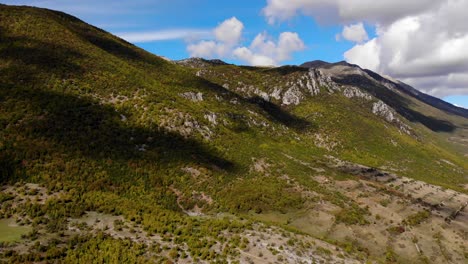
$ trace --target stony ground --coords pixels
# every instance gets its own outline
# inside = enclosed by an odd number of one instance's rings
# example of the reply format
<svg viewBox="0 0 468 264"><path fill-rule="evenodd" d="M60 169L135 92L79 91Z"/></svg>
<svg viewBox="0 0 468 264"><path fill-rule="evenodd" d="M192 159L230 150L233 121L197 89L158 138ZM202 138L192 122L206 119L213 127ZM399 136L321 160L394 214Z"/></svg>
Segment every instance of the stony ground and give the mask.
<svg viewBox="0 0 468 264"><path fill-rule="evenodd" d="M334 213L341 209L329 202L323 201L298 217L290 224L318 237L326 237L340 241L349 241L378 254L385 254L393 252L401 258L409 260L418 255L421 262L428 260L432 263L465 263L468 251L468 195L433 185L383 172L359 165L339 162L334 166L341 166L350 172L360 171L356 180L335 181L327 176L316 176L315 179L327 187L343 194L355 201L370 212L368 218L370 225L348 225L334 222Z"/></svg>
<svg viewBox="0 0 468 264"><path fill-rule="evenodd" d="M225 237L239 236L241 243L236 254L230 258L228 262L253 263L359 263L353 255L347 253L334 245L308 235L289 231L279 227L256 223L251 230L246 230L240 234L225 233ZM189 255L186 247L176 244L171 240L157 234L150 235L139 225L126 219L122 216L105 214L91 211L81 217L67 219L67 230L61 234L49 233L43 225L36 226L37 235L36 239L25 238L20 241L4 244L0 247L0 251L13 250L23 255L39 244L44 245L58 242L57 247L63 247L67 243L67 239L78 234L95 234L102 231L116 239L128 239L136 243L161 248L160 255L169 256L171 249L177 247L184 257L177 259L177 263L193 263L193 259ZM16 208L22 204L29 202L38 203L45 203L54 199L60 199L67 196L66 192L58 192L54 193L47 191L47 189L36 184L27 183L23 185L7 186L2 187L2 193L14 197L1 207L3 211L7 208ZM31 227L31 219L21 212L16 212L7 219L27 227ZM223 245L218 242L212 248L219 252L223 250ZM218 215L198 215L192 217L226 217L226 214ZM231 215L227 217L236 217Z"/></svg>

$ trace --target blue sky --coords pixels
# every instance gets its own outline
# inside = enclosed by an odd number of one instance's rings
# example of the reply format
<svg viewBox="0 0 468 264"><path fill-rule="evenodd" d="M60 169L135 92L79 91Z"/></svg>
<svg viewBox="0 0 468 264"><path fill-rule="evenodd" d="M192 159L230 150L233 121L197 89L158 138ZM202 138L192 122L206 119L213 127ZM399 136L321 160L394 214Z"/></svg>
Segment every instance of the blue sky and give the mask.
<svg viewBox="0 0 468 264"><path fill-rule="evenodd" d="M274 38L284 31L298 32L306 47L301 53L292 54L292 59L281 62L284 64L299 64L309 60L318 59L329 61L343 61L343 53L352 47L353 43L345 41L335 42L335 35L341 31L341 27L337 25L318 26L312 18L303 16L292 19L286 23L278 23L270 25L261 13L266 1L249 1L245 0L237 1L189 0L160 0L158 1L135 1L135 4L121 5L116 5L104 0L103 7L108 5L108 9L86 8L86 5L93 6L92 1L83 1L83 4L73 4L74 1L2 1L7 3L26 4L32 4L65 11L79 17L85 21L118 35L125 33L150 33L191 30L206 31L211 31L226 19L235 17L243 23L245 28L242 36L241 43L247 45L259 33L266 32ZM187 50L187 44L191 39L177 38L173 39L145 42L133 42L137 45L153 53L173 59L181 59L189 57ZM230 62L242 64L243 62L230 57L222 59Z"/></svg>
<svg viewBox="0 0 468 264"><path fill-rule="evenodd" d="M468 28L464 14L460 14L461 22L457 22L457 14L453 12L465 6L453 6L457 0L416 0L409 2L402 0L384 0L380 1L360 0L332 0L328 1L312 0L242 0L238 1L192 0L124 0L120 1L62 0L0 0L4 4L31 5L63 11L74 15L87 22L120 36L153 53L173 59L182 59L194 55L217 58L236 64L297 64L316 59L332 62L345 60L404 81L425 92L445 99L450 102L468 108L468 56L464 57L466 49L456 44L461 41L468 41ZM446 26L432 26L430 21L442 18L454 21ZM451 47L453 57L435 58L429 54L445 54L445 47ZM424 44L436 38L442 40L430 47ZM239 29L238 38L231 39L231 30ZM417 30L412 33L408 28ZM220 34L215 33L218 27ZM414 57L420 52L420 57Z"/></svg>
<svg viewBox="0 0 468 264"><path fill-rule="evenodd" d="M463 107L468 109L468 96L466 95L456 95L452 96L447 96L443 98L444 100L453 104L460 107Z"/></svg>

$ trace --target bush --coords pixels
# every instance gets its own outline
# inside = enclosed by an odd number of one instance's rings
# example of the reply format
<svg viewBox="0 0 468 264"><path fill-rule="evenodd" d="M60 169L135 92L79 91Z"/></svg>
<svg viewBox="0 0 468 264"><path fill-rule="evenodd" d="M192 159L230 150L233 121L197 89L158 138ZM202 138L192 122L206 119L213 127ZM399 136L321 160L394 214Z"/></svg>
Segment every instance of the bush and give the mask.
<svg viewBox="0 0 468 264"><path fill-rule="evenodd" d="M351 206L353 207L342 209L336 216L336 222L341 223L343 223L349 225L356 225L354 224L364 225L369 224L368 220L364 217L370 213L366 210L356 206Z"/></svg>
<svg viewBox="0 0 468 264"><path fill-rule="evenodd" d="M424 221L429 218L431 214L430 213L430 212L425 210L411 215L406 218L403 222L408 225L411 226L416 226L420 224Z"/></svg>

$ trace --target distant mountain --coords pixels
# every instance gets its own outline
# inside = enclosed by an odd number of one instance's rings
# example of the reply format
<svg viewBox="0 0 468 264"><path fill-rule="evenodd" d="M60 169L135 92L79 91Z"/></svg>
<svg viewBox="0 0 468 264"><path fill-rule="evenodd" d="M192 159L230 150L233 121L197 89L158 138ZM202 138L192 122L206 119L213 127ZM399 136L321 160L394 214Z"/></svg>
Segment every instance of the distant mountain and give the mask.
<svg viewBox="0 0 468 264"><path fill-rule="evenodd" d="M430 113L434 112L434 108L450 115L456 115L461 117L468 118L468 110L453 105L445 102L439 99L423 93L404 83L386 78L372 71L363 69L356 65L350 64L344 61L336 63L327 63L320 61L314 61L300 65L303 67L318 69L323 71L330 75L333 80L340 84L357 86L363 88L396 110L401 115L413 122L419 122L434 131L452 131L458 124L454 124L438 115L428 116L424 113ZM419 105L421 108L411 108L410 105ZM381 86L381 89L376 89L377 86Z"/></svg>
<svg viewBox="0 0 468 264"><path fill-rule="evenodd" d="M353 72L345 67L357 69L366 73L371 78L376 81L384 84L391 85L410 96L431 106L439 109L451 114L459 115L468 118L468 110L451 104L444 101L440 99L426 94L400 81L391 80L380 75L376 73L366 69L362 69L357 65L350 64L344 61L339 62L335 63L330 63L318 60L315 61L307 62L300 65L301 67L312 68L321 68L326 69L337 68L340 66L345 66L340 69L344 72L338 73L341 75L347 75L346 72Z"/></svg>
<svg viewBox="0 0 468 264"><path fill-rule="evenodd" d="M468 198L468 121L465 110L451 106L402 84L345 62L331 63L317 61L298 66L268 67L237 66L220 61L195 58L174 62L152 54L65 13L37 8L0 5L0 262L17 263L40 262L89 263L344 263L464 263L467 253L462 246L468 228L466 218Z"/></svg>
<svg viewBox="0 0 468 264"><path fill-rule="evenodd" d="M422 101L436 108L440 109L449 113L462 116L466 118L468 118L468 109L463 108L456 106L438 98L431 96L419 91L416 89L402 82L398 82L399 86L400 86L401 90L405 91L409 94L411 94L421 101Z"/></svg>
<svg viewBox="0 0 468 264"><path fill-rule="evenodd" d="M321 60L313 60L315 61L306 62L300 65L301 67L312 68L316 68L325 67L330 65L332 64Z"/></svg>
<svg viewBox="0 0 468 264"><path fill-rule="evenodd" d="M202 67L212 65L228 65L228 63L218 59L214 59L208 60L201 58L188 58L190 59L186 59L174 61L175 63L183 66L196 67Z"/></svg>

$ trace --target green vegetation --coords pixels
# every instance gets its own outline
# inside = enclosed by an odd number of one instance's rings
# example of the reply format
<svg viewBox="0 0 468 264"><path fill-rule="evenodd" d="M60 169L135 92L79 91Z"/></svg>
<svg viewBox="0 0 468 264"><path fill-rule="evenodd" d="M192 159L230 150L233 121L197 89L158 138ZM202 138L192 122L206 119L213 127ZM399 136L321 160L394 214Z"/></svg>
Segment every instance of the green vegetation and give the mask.
<svg viewBox="0 0 468 264"><path fill-rule="evenodd" d="M394 250L390 247L388 247L385 254L385 259L387 263L396 263L397 261L397 256Z"/></svg>
<svg viewBox="0 0 468 264"><path fill-rule="evenodd" d="M410 226L416 226L420 224L427 219L428 219L431 214L429 211L424 210L411 215L407 217L404 221L404 223Z"/></svg>
<svg viewBox="0 0 468 264"><path fill-rule="evenodd" d="M327 93L327 87L320 87L320 96L305 96L299 105L284 106L279 99L272 97L267 100L258 94L271 94L275 88L295 85L308 71L302 68L288 67L273 69L204 63L202 67L186 67L166 61L64 13L41 9L0 5L0 218L14 218L25 227L12 227L0 220L0 238L10 241L23 237L31 245L27 253L20 254L6 246L0 249L0 261L17 262L56 262L77 263L100 262L145 263L152 261L161 263L186 259L190 262L202 261L224 263L235 258L252 245L243 235L246 230L254 229L254 219L293 230L294 218L323 204L335 208L335 222L350 225L368 225L369 211L353 199L334 189L334 182L354 180L358 178L331 165L329 156L374 167L399 167L402 174L442 186L465 192L460 186L467 183L468 161L445 142L445 136L419 124L414 124L416 136L408 135L371 112L371 102L349 99L338 93ZM82 219L89 212L121 217L98 230L83 222L70 223L69 219ZM355 245L335 243L349 254L372 254ZM417 225L430 215L423 211L405 220L408 225ZM152 244L135 242L143 233L161 240ZM133 233L135 239L118 239L111 232ZM328 256L334 252L320 246L318 251ZM290 247L304 243L287 238ZM191 99L190 94L202 94L203 100ZM383 206L391 206L390 200L380 200ZM392 262L395 256L389 251L386 258ZM326 184L314 177L327 176ZM271 253L280 254L276 247L270 247ZM33 183L40 187L29 187Z"/></svg>
<svg viewBox="0 0 468 264"><path fill-rule="evenodd" d="M356 225L354 224L364 225L369 224L369 221L364 217L370 213L365 209L356 206L352 206L354 207L342 209L336 216L336 222L339 223L343 223L349 225Z"/></svg>
<svg viewBox="0 0 468 264"><path fill-rule="evenodd" d="M393 235L398 235L404 233L406 231L404 226L399 225L397 226L391 226L388 228L387 229L388 232Z"/></svg>
<svg viewBox="0 0 468 264"><path fill-rule="evenodd" d="M18 241L23 237L21 236L25 235L30 232L31 228L27 226L23 226L17 225L13 219L0 219L0 242L14 242Z"/></svg>
<svg viewBox="0 0 468 264"><path fill-rule="evenodd" d="M386 207L392 202L388 199L384 199L378 202L384 207Z"/></svg>

